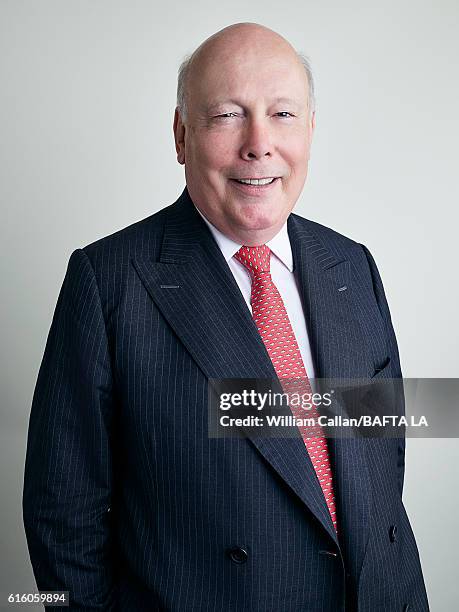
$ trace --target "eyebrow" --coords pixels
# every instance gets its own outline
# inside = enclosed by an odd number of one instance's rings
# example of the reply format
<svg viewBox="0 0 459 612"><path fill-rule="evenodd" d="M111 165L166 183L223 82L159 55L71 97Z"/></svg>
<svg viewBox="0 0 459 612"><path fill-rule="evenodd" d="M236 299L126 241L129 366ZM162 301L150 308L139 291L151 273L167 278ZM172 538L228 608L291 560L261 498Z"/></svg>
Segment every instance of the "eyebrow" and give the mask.
<svg viewBox="0 0 459 612"><path fill-rule="evenodd" d="M209 112L222 106L229 104L233 104L242 108L245 105L239 101L235 99L229 98L215 101L205 106L205 111ZM302 107L299 101L291 98L285 97L278 97L273 100L270 104L286 104L291 106Z"/></svg>

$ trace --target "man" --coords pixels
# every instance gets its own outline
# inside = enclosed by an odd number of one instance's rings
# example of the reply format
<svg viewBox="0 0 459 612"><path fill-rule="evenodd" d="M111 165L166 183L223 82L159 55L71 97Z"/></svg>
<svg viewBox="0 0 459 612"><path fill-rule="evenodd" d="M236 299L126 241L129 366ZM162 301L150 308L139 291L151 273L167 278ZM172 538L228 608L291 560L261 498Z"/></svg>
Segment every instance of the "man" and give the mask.
<svg viewBox="0 0 459 612"><path fill-rule="evenodd" d="M55 312L36 387L30 421L24 488L24 522L38 588L70 591L70 609L141 611L378 612L427 611L428 605L417 548L402 501L405 444L397 439L347 440L318 438L316 447L303 435L291 438L245 436L229 439L209 437L207 401L210 379L276 379L290 370L302 377L392 378L401 376L397 346L379 273L367 248L326 228L291 213L305 182L315 121L312 79L309 68L284 38L257 24L235 24L207 39L181 68L174 131L178 162L185 165L186 187L177 202L154 215L72 253ZM265 309L275 315L263 323Z"/></svg>

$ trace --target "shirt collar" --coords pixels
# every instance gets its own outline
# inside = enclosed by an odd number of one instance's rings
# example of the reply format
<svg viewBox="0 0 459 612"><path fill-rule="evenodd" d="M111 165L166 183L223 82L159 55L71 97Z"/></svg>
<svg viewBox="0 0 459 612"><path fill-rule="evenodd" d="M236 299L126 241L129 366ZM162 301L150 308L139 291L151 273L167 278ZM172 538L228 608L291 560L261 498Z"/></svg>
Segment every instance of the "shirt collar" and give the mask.
<svg viewBox="0 0 459 612"><path fill-rule="evenodd" d="M285 222L277 234L269 241L266 244L274 255L287 267L291 273L293 270L293 258L290 241L287 229L287 222ZM211 223L196 206L194 206L209 228L221 251L227 263L235 255L242 245L234 241L226 236Z"/></svg>

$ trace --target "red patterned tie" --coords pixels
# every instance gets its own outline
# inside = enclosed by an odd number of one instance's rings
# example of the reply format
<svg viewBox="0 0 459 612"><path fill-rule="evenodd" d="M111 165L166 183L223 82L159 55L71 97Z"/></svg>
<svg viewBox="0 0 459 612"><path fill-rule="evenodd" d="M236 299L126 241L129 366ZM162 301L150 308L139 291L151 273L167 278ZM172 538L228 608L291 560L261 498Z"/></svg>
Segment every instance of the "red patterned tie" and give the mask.
<svg viewBox="0 0 459 612"><path fill-rule="evenodd" d="M283 389L287 394L298 390L300 384L302 392L312 393L311 385L306 372L298 345L281 296L271 277L270 270L270 248L264 245L254 247L242 246L234 257L243 264L252 278L251 295L252 315L272 362ZM326 439L319 425L314 428L298 427L301 434L325 497L336 532L337 530L337 521L331 469ZM300 418L317 418L319 414L315 406L306 412L301 407L290 402L290 408L294 416Z"/></svg>

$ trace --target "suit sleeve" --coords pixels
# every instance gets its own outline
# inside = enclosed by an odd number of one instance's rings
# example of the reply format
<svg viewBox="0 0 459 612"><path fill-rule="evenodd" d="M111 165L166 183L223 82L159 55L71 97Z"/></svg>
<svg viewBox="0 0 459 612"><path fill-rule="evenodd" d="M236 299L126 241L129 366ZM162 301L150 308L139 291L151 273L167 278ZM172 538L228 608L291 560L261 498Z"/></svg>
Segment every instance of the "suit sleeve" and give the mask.
<svg viewBox="0 0 459 612"><path fill-rule="evenodd" d="M33 570L39 590L69 590L70 607L65 610L112 610L114 603L114 590L110 551L111 543L109 514L112 484L111 435L112 409L112 379L107 337L98 288L91 263L83 249L77 249L71 255L56 306L34 392L29 424L23 494L23 519Z"/></svg>
<svg viewBox="0 0 459 612"><path fill-rule="evenodd" d="M365 253L371 274L373 284L373 288L378 306L385 325L386 337L389 355L392 366L392 378L402 378L398 347L389 309L381 278L375 262L370 252L364 245L360 245ZM405 464L405 438L399 438L397 441L397 473L400 495L402 495L403 491Z"/></svg>

